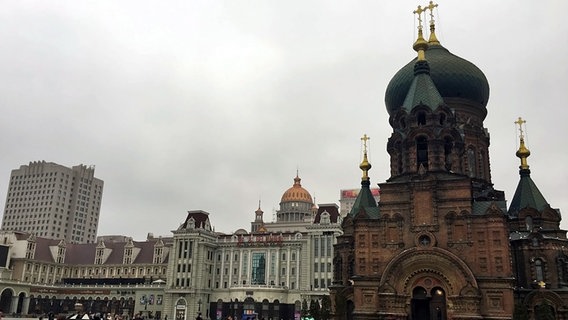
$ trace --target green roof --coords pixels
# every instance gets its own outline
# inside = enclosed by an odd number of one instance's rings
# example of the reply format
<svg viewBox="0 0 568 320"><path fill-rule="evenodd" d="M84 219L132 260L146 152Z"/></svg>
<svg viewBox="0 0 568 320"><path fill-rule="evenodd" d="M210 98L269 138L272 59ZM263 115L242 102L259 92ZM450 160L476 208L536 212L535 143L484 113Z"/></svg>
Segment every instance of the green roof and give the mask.
<svg viewBox="0 0 568 320"><path fill-rule="evenodd" d="M519 211L524 208L533 208L539 211L541 211L550 205L548 203L530 176L530 169L520 169L520 180L518 184L510 206L508 212L509 216L517 216Z"/></svg>
<svg viewBox="0 0 568 320"><path fill-rule="evenodd" d="M380 216L379 208L376 201L371 192L370 187L370 182L367 180L363 180L361 183L362 186L360 191L349 214L353 219L360 217L364 214L366 214L366 217L373 219L378 219Z"/></svg>
<svg viewBox="0 0 568 320"><path fill-rule="evenodd" d="M476 66L472 63L451 53L447 49L440 45L432 45L425 52L425 57L430 67L430 76L440 94L444 98L462 98L479 103L484 109L487 104L489 97L489 84L483 72ZM396 73L388 84L385 95L385 102L389 115L395 114L403 105L414 77L414 67L417 59L415 58Z"/></svg>
<svg viewBox="0 0 568 320"><path fill-rule="evenodd" d="M403 107L408 113L415 107L419 105L426 105L432 110L434 110L444 102L429 74L429 67L427 61L420 61L416 63L414 70L415 75L403 104Z"/></svg>

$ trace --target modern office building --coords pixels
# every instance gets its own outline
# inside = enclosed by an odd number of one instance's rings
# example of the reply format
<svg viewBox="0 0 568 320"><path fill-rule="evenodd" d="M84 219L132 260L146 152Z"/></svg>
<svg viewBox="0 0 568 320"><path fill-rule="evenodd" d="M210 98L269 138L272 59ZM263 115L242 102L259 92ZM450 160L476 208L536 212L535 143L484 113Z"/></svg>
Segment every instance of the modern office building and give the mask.
<svg viewBox="0 0 568 320"><path fill-rule="evenodd" d="M70 168L50 162L38 161L23 165L18 169L12 170L8 186L3 218L1 227L2 231L19 231L27 233L32 233L36 236L51 239L64 239L69 243L92 243L96 240L103 189L103 181L94 176L95 168L91 166L79 165Z"/></svg>

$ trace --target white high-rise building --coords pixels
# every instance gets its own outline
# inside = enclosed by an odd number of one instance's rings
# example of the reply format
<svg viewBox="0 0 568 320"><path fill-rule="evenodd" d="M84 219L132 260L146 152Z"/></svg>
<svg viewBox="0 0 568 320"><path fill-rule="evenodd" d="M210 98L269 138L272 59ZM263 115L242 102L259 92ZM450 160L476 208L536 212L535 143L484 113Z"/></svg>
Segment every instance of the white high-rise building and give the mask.
<svg viewBox="0 0 568 320"><path fill-rule="evenodd" d="M1 230L8 231L22 231L50 239L63 239L70 243L90 243L95 242L97 233L103 188L103 181L94 177L95 166L76 165L71 168L50 162L39 161L30 163L12 171L8 187Z"/></svg>

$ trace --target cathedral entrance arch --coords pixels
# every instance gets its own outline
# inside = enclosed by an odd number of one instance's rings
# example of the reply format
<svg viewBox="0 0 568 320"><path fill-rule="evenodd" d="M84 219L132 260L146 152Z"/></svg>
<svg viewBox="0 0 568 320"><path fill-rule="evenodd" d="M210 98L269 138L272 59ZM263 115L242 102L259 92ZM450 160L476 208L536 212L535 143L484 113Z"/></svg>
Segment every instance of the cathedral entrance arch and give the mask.
<svg viewBox="0 0 568 320"><path fill-rule="evenodd" d="M379 288L379 295L381 300L385 301L382 313L386 316L405 314L411 320L444 320L454 317L481 315L476 311L479 303L479 295L476 280L468 266L458 257L444 249L432 247L427 249L419 248L412 248L401 252L398 256L391 260L385 269ZM463 307L464 303L470 303L471 307L468 311Z"/></svg>

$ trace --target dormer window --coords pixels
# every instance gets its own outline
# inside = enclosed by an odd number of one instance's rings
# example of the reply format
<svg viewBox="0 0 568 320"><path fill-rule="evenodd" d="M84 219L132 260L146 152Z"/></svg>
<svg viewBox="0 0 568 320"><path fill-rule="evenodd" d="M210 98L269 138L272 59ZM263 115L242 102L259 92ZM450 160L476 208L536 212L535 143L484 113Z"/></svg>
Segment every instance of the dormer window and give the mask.
<svg viewBox="0 0 568 320"><path fill-rule="evenodd" d="M330 214L327 212L323 212L321 215L320 224L329 224L330 222Z"/></svg>
<svg viewBox="0 0 568 320"><path fill-rule="evenodd" d="M104 248L98 248L96 249L95 264L103 264Z"/></svg>
<svg viewBox="0 0 568 320"><path fill-rule="evenodd" d="M35 251L36 247L36 243L31 241L29 242L28 242L26 250L26 259L34 259Z"/></svg>
<svg viewBox="0 0 568 320"><path fill-rule="evenodd" d="M62 246L58 247L57 259L57 263L64 263L65 257L66 248Z"/></svg>

